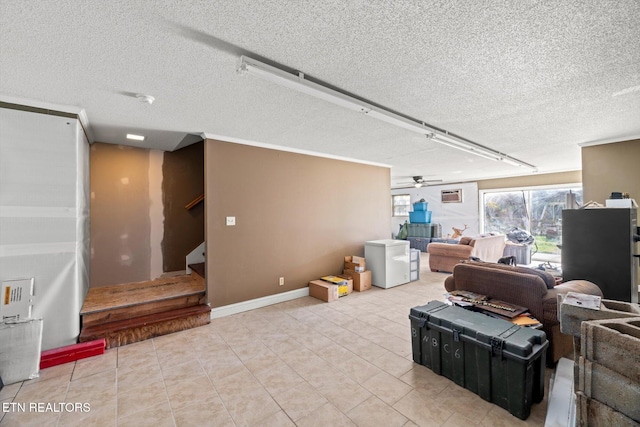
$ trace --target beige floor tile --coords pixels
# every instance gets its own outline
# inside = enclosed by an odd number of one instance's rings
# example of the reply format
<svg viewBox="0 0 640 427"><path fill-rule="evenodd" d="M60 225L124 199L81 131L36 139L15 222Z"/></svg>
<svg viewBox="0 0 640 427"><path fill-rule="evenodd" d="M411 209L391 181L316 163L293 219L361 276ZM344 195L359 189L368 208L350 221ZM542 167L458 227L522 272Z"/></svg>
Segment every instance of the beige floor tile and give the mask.
<svg viewBox="0 0 640 427"><path fill-rule="evenodd" d="M392 405L413 390L413 388L395 377L385 372L382 372L377 375L364 382L362 385L365 388L387 404Z"/></svg>
<svg viewBox="0 0 640 427"><path fill-rule="evenodd" d="M58 413L44 412L29 412L29 408L27 407L25 412L10 412L5 414L1 422L3 427L5 426L10 427L55 427L58 422L60 414Z"/></svg>
<svg viewBox="0 0 640 427"><path fill-rule="evenodd" d="M73 374L77 361L67 363L50 367L39 371L39 376L33 379L25 381L25 385L41 381L45 381L57 377L68 377Z"/></svg>
<svg viewBox="0 0 640 427"><path fill-rule="evenodd" d="M404 339L399 338L395 336L389 336L384 339L375 342L382 347L402 357L405 357L412 354L412 347L411 342ZM407 335L409 335L410 328L407 324L406 330ZM399 325L398 328L402 328Z"/></svg>
<svg viewBox="0 0 640 427"><path fill-rule="evenodd" d="M378 345L368 340L361 337L355 338L355 339L344 342L339 342L344 346L353 353L364 359L369 362L372 362L390 353L389 351Z"/></svg>
<svg viewBox="0 0 640 427"><path fill-rule="evenodd" d="M119 391L117 396L118 414L118 418L126 417L134 413L138 412L147 408L159 405L165 405L169 408L169 403L163 380L129 389L125 391Z"/></svg>
<svg viewBox="0 0 640 427"><path fill-rule="evenodd" d="M137 387L154 383L163 380L162 372L159 365L149 365L136 369L131 368L117 369L117 380L118 392Z"/></svg>
<svg viewBox="0 0 640 427"><path fill-rule="evenodd" d="M221 379L213 381L212 382L219 395L225 400L231 397L240 396L244 393L250 392L254 390L260 390L264 391L263 387L257 379L253 375L252 373L243 366L243 370L232 375L227 376Z"/></svg>
<svg viewBox="0 0 640 427"><path fill-rule="evenodd" d="M282 411L280 411L272 415L251 425L257 427L295 427L295 425L291 419Z"/></svg>
<svg viewBox="0 0 640 427"><path fill-rule="evenodd" d="M99 405L90 405L90 412L71 412L61 414L60 420L57 427L113 427L117 425L117 414L116 405L115 401L111 404L100 403Z"/></svg>
<svg viewBox="0 0 640 427"><path fill-rule="evenodd" d="M295 387L305 381L301 376L283 362L282 361L274 366L273 369L261 371L254 375L271 395L275 395L281 392Z"/></svg>
<svg viewBox="0 0 640 427"><path fill-rule="evenodd" d="M209 338L209 337L216 332L210 327L210 324L207 324L183 331L181 335L189 340L193 343L201 340Z"/></svg>
<svg viewBox="0 0 640 427"><path fill-rule="evenodd" d="M338 369L352 379L361 384L382 372L384 372L376 366L357 356L356 356L338 365Z"/></svg>
<svg viewBox="0 0 640 427"><path fill-rule="evenodd" d="M42 370L40 378L5 387L0 393L0 402L54 402L89 403L92 412L53 414L0 414L2 426L129 426L274 426L379 425L412 427L433 425L451 427L461 425L506 426L544 426L547 402L532 405L531 417L523 421L447 379L412 361L408 315L410 308L442 297L445 274L432 273L426 268L420 281L386 290L376 288L329 304L307 297L211 321L210 325L109 350L107 354Z"/></svg>
<svg viewBox="0 0 640 427"><path fill-rule="evenodd" d="M335 368L327 362L317 357L308 361L300 364L293 369L309 383L313 386L317 388L321 387L329 383L335 382L341 379L344 375L336 368Z"/></svg>
<svg viewBox="0 0 640 427"><path fill-rule="evenodd" d="M242 362L246 363L251 360L259 357L263 354L273 352L258 338L251 338L247 342L237 343L233 344L235 345L230 346L232 350L236 355Z"/></svg>
<svg viewBox="0 0 640 427"><path fill-rule="evenodd" d="M478 418L472 419L465 416L459 413L454 412L450 418L441 426L444 427L460 427L479 426L482 418Z"/></svg>
<svg viewBox="0 0 640 427"><path fill-rule="evenodd" d="M220 393L224 404L229 413L237 425L258 425L260 421L270 417L281 409L269 394L263 389L247 389L242 394L230 395L224 395Z"/></svg>
<svg viewBox="0 0 640 427"><path fill-rule="evenodd" d="M373 396L368 399L347 413L347 416L360 427L376 427L380 426L391 427L401 427L408 421L407 418L375 396Z"/></svg>
<svg viewBox="0 0 640 427"><path fill-rule="evenodd" d="M332 364L340 364L344 361L352 358L356 355L342 346L334 343L331 343L320 349L314 352L326 361Z"/></svg>
<svg viewBox="0 0 640 427"><path fill-rule="evenodd" d="M297 341L285 334L281 335L283 336L273 339L265 340L264 344L273 352L280 356L287 353L298 350L302 345Z"/></svg>
<svg viewBox="0 0 640 427"><path fill-rule="evenodd" d="M124 354L118 354L118 369L124 371L126 370L143 369L151 367L159 366L157 355L154 349L153 351L137 352L132 351Z"/></svg>
<svg viewBox="0 0 640 427"><path fill-rule="evenodd" d="M446 408L434 403L432 397L417 390L412 391L393 405L393 408L412 421L421 426L438 426L446 422L453 413L453 408Z"/></svg>
<svg viewBox="0 0 640 427"><path fill-rule="evenodd" d="M425 366L414 364L412 368L407 373L400 377L402 381L424 393L434 396L436 396L452 384L452 381L443 376L437 374Z"/></svg>
<svg viewBox="0 0 640 427"><path fill-rule="evenodd" d="M238 314L240 315L229 316L231 321L235 321L235 325L230 329L222 328L224 329L217 330L217 332L229 346L236 344L241 343L245 341L249 338L254 338L255 334L251 333L251 331L242 325L242 321L240 319L242 318L242 314ZM232 319L235 317L237 319Z"/></svg>
<svg viewBox="0 0 640 427"><path fill-rule="evenodd" d="M118 357L117 349L109 349L102 355L94 356L89 358L78 360L73 371L72 379L74 380L101 372L116 369Z"/></svg>
<svg viewBox="0 0 640 427"><path fill-rule="evenodd" d="M250 371L256 376L263 372L273 370L277 366L288 366L274 353L269 350L243 363L246 367Z"/></svg>
<svg viewBox="0 0 640 427"><path fill-rule="evenodd" d="M294 338L307 348L315 352L324 348L329 345L334 343L331 339L319 333L315 332L304 331L304 332Z"/></svg>
<svg viewBox="0 0 640 427"><path fill-rule="evenodd" d="M118 359L142 355L142 354L151 353L155 352L155 347L152 339L146 340L117 347L118 355Z"/></svg>
<svg viewBox="0 0 640 427"><path fill-rule="evenodd" d="M405 358L399 356L389 351L385 350L386 352L382 356L371 361L371 363L375 365L381 369L398 378L402 377L405 374L413 368L413 362Z"/></svg>
<svg viewBox="0 0 640 427"><path fill-rule="evenodd" d="M279 356L282 360L295 370L300 366L307 365L313 363L314 361L318 362L322 362L324 361L311 350L305 347L301 347L295 350Z"/></svg>
<svg viewBox="0 0 640 427"><path fill-rule="evenodd" d="M357 406L373 395L371 393L354 381L346 377L339 377L336 381L327 383L317 388L319 392L339 410L344 413L345 413Z"/></svg>
<svg viewBox="0 0 640 427"><path fill-rule="evenodd" d="M161 350L168 350L170 349L179 350L184 347L189 345L189 338L183 334L179 332L168 334L153 338L152 341L156 351Z"/></svg>
<svg viewBox="0 0 640 427"><path fill-rule="evenodd" d="M228 427L237 427L230 415L224 408L220 409L217 405L212 406L207 402L197 402L192 405L182 408L173 412L177 427L201 427L205 426Z"/></svg>
<svg viewBox="0 0 640 427"><path fill-rule="evenodd" d="M172 367L188 362L197 362L197 358L196 354L190 346L186 342L183 346L169 346L156 350L159 365L164 369Z"/></svg>
<svg viewBox="0 0 640 427"><path fill-rule="evenodd" d="M116 382L116 369L102 372L75 380L70 382L65 401L68 402L75 402L88 403L94 407L98 407L106 405L116 404L116 395L117 391Z"/></svg>
<svg viewBox="0 0 640 427"><path fill-rule="evenodd" d="M206 374L198 359L192 359L182 363L170 366L161 366L162 374L164 379L167 383L205 376Z"/></svg>
<svg viewBox="0 0 640 427"><path fill-rule="evenodd" d="M273 396L275 400L291 419L295 421L307 415L328 402L316 389L307 383L304 382L295 387Z"/></svg>
<svg viewBox="0 0 640 427"><path fill-rule="evenodd" d="M6 385L0 391L0 400L13 399L16 395L21 387L23 383L21 382L17 382L17 383Z"/></svg>
<svg viewBox="0 0 640 427"><path fill-rule="evenodd" d="M190 335L189 340L191 345L195 350L199 350L203 348L214 349L223 347L227 347L227 345L223 338L219 334L218 335L210 324L201 328L207 328L206 336L200 336L196 338Z"/></svg>
<svg viewBox="0 0 640 427"><path fill-rule="evenodd" d="M487 427L515 427L535 425L544 425L542 424L536 424L536 421L532 419L522 420L512 415L506 410L494 404L493 407L485 417L481 421L480 425Z"/></svg>
<svg viewBox="0 0 640 427"><path fill-rule="evenodd" d="M295 423L299 427L324 427L328 426L337 427L352 427L356 425L344 414L341 412L330 403L326 403L326 404L300 419Z"/></svg>
<svg viewBox="0 0 640 427"><path fill-rule="evenodd" d="M63 402L69 386L70 374L64 375L65 376L51 378L46 380L27 384L23 384L13 400L16 402L26 403L33 402Z"/></svg>
<svg viewBox="0 0 640 427"><path fill-rule="evenodd" d="M173 427L175 425L172 413L167 402L167 404L161 404L144 409L125 417L118 418L118 427Z"/></svg>
<svg viewBox="0 0 640 427"><path fill-rule="evenodd" d="M196 403L204 402L208 402L209 406L217 410L224 409L222 402L207 376L203 374L201 377L194 378L190 378L180 381L173 382L170 384L165 383L167 394L173 411L187 407Z"/></svg>
<svg viewBox="0 0 640 427"><path fill-rule="evenodd" d="M482 420L494 406L492 403L484 400L476 394L452 382L434 398L434 402L443 406L454 408L455 412L469 419L476 420Z"/></svg>
<svg viewBox="0 0 640 427"><path fill-rule="evenodd" d="M205 371L213 381L221 380L231 375L245 371L246 371L246 368L240 359L230 350L226 351L221 351L203 356L199 357L200 363Z"/></svg>

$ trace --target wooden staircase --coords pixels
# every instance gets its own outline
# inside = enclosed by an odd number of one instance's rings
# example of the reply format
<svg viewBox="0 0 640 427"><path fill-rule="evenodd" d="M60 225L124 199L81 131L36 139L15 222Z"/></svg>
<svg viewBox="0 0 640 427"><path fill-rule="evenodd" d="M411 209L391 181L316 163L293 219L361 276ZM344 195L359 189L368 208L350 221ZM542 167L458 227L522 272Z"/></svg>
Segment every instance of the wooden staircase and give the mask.
<svg viewBox="0 0 640 427"><path fill-rule="evenodd" d="M78 342L85 342L105 338L107 348L116 347L171 333L204 325L210 322L210 308L205 302L205 294L204 265L190 265L192 274L158 279L150 281L90 288L81 311L82 328Z"/></svg>

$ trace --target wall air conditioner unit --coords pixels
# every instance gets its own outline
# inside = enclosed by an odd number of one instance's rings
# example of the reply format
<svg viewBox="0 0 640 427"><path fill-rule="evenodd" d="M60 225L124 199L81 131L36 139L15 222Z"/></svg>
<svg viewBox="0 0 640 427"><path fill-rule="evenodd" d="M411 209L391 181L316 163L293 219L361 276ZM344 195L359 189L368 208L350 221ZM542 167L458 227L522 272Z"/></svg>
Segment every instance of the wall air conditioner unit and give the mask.
<svg viewBox="0 0 640 427"><path fill-rule="evenodd" d="M9 280L1 282L0 289L0 322L9 322L27 319L31 317L34 297L34 278L28 278L30 279Z"/></svg>
<svg viewBox="0 0 640 427"><path fill-rule="evenodd" d="M444 203L462 203L462 189L455 189L451 190L441 190L441 202Z"/></svg>

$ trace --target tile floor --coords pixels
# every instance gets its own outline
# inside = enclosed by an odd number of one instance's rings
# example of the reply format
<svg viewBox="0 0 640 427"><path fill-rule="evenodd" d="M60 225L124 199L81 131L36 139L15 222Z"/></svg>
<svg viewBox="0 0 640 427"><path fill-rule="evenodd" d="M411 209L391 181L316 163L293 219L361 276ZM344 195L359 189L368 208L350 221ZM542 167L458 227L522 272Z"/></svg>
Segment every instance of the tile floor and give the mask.
<svg viewBox="0 0 640 427"><path fill-rule="evenodd" d="M326 303L307 297L215 320L209 325L109 350L102 355L42 370L39 378L6 386L0 393L0 402L14 406L24 402L26 411L0 412L2 427L25 426L154 426L402 426L543 426L548 402L533 405L531 416L524 421L412 361L408 314L411 307L442 299L446 274L429 272L426 255L422 253L420 281L385 290L377 288L361 293L356 292L333 303ZM55 403L48 412L29 412L30 403ZM80 404L80 410L66 412L76 406L62 403ZM550 372L547 368L547 395Z"/></svg>

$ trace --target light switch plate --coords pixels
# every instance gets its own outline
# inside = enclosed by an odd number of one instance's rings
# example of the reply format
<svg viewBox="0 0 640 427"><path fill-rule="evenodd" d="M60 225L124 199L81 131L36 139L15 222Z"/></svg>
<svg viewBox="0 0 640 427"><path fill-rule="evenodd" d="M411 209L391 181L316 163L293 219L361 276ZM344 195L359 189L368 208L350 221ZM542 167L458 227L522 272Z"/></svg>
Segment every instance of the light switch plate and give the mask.
<svg viewBox="0 0 640 427"><path fill-rule="evenodd" d="M230 216L226 217L226 225L229 226L235 226L236 224L236 220L235 216Z"/></svg>

